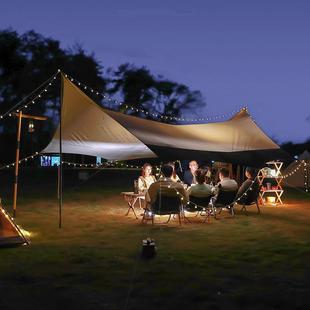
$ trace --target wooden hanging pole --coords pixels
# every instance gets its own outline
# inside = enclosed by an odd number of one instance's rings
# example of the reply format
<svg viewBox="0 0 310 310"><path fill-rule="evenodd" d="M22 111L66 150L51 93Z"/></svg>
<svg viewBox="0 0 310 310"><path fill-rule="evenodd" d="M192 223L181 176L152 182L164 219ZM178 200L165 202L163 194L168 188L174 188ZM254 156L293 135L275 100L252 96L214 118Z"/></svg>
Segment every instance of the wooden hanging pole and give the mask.
<svg viewBox="0 0 310 310"><path fill-rule="evenodd" d="M19 114L21 114L21 117L26 119L39 120L43 120L41 121L47 120L47 117L43 116L38 116L34 115L24 114L20 111L19 113L11 113L15 116L19 117Z"/></svg>
<svg viewBox="0 0 310 310"><path fill-rule="evenodd" d="M22 111L19 111L18 116L18 120L17 139L16 150L15 169L14 187L13 190L13 216L15 219L16 215L17 199L18 181L19 165L20 145L21 128L22 118Z"/></svg>
<svg viewBox="0 0 310 310"><path fill-rule="evenodd" d="M14 116L18 117L17 136L16 152L15 165L15 175L14 179L13 196L13 217L15 218L17 214L17 202L18 184L19 168L20 148L21 127L23 118L29 119L40 120L47 120L47 117L30 115L26 114L23 114L21 110L17 113L13 113Z"/></svg>

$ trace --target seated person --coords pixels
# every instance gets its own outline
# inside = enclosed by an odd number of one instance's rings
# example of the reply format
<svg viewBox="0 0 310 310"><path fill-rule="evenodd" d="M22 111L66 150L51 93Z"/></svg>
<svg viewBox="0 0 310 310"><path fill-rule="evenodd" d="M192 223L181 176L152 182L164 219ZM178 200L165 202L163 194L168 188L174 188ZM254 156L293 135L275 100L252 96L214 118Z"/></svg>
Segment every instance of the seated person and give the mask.
<svg viewBox="0 0 310 310"><path fill-rule="evenodd" d="M175 166L174 162L168 162L167 165L171 165L173 167L173 171L172 178L171 176L172 181L177 182L181 182L181 181L179 177L176 172L175 167Z"/></svg>
<svg viewBox="0 0 310 310"><path fill-rule="evenodd" d="M203 163L205 164L201 165L201 169L202 169L206 171L206 176L210 178L211 178L212 172L212 164L207 163Z"/></svg>
<svg viewBox="0 0 310 310"><path fill-rule="evenodd" d="M161 169L162 175L158 181L152 184L151 185L148 190L146 194L146 201L148 204L152 204L156 201L159 189L164 196L166 192L171 193L171 188L175 189L175 194L179 193L183 199L185 205L188 201L188 195L181 183L177 182L175 182L171 179L173 172L173 168L169 165L163 165Z"/></svg>
<svg viewBox="0 0 310 310"><path fill-rule="evenodd" d="M150 185L157 181L154 175L152 175L152 168L151 164L147 163L145 163L142 168L141 175L138 180L138 191L143 193L143 192L147 193L145 192L149 189Z"/></svg>
<svg viewBox="0 0 310 310"><path fill-rule="evenodd" d="M212 172L212 167L211 166L207 166L206 169L206 177L210 178L211 180Z"/></svg>
<svg viewBox="0 0 310 310"><path fill-rule="evenodd" d="M205 183L206 175L206 171L201 169L199 169L195 171L195 176L198 184L191 186L188 190L188 194L189 196L200 197L208 197L208 196L212 195L212 186L208 184Z"/></svg>
<svg viewBox="0 0 310 310"><path fill-rule="evenodd" d="M232 179L230 179L230 174L228 169L226 168L221 168L219 171L219 176L220 182L215 186L214 190L215 194L218 194L219 190L219 188L223 189L225 191L233 191L238 189L238 185L236 181Z"/></svg>
<svg viewBox="0 0 310 310"><path fill-rule="evenodd" d="M254 180L256 175L255 173L255 169L250 167L247 167L245 170L245 175L247 179L246 179L240 187L237 193L237 197L241 197L252 184Z"/></svg>
<svg viewBox="0 0 310 310"><path fill-rule="evenodd" d="M205 166L205 170L207 171L206 174L206 179L210 180L209 181L205 183L210 184L213 186L216 184L217 170L214 168L212 168L212 165L207 165L209 166Z"/></svg>
<svg viewBox="0 0 310 310"><path fill-rule="evenodd" d="M189 163L189 170L185 171L184 176L184 183L190 186L193 184L197 184L196 178L195 177L195 173L198 168L198 164L196 160L191 160Z"/></svg>

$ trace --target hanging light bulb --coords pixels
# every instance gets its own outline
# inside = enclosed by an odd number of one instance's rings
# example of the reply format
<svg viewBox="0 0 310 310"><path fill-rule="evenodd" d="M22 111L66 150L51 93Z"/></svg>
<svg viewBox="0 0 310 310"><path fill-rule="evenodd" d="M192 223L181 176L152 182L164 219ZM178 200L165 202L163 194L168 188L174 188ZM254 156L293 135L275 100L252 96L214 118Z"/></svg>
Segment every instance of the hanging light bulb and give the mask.
<svg viewBox="0 0 310 310"><path fill-rule="evenodd" d="M29 120L28 128L28 132L31 133L32 133L36 130L34 128L34 124L33 120Z"/></svg>

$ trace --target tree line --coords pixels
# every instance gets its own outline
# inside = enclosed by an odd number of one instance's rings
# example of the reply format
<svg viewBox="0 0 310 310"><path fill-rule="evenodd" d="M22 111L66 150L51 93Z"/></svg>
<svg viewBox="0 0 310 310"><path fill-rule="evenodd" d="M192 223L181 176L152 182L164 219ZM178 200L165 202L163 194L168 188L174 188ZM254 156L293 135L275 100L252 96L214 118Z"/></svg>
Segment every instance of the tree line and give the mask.
<svg viewBox="0 0 310 310"><path fill-rule="evenodd" d="M94 101L106 107L119 110L124 113L131 114L152 119L152 112L168 116L179 117L188 110L194 111L205 106L205 102L200 92L191 90L188 86L153 74L145 67L138 67L130 63L122 64L117 68L105 67L96 59L95 54L87 53L80 44L67 49L62 48L58 40L42 36L34 31L30 31L20 34L11 29L0 30L0 114L4 113L60 69L67 74L88 85L97 91L118 99L122 103L121 107L113 101L107 101L101 96L93 96ZM28 123L23 121L22 136L22 156L28 155L34 151L38 151L45 147L52 137L59 116L60 86L58 81L42 98L38 103L29 107L25 113L37 115L49 115L48 121L36 124L35 133L29 134L27 130ZM9 162L14 156L16 141L16 118L7 118L0 121L0 143L6 147L0 147L0 162ZM147 116L136 110L132 111L127 105L149 112ZM161 121L172 123L176 121L165 119Z"/></svg>
<svg viewBox="0 0 310 310"><path fill-rule="evenodd" d="M97 91L118 99L122 104L120 105L112 100L105 100L103 96L90 96L100 105L129 114L152 119L152 113L179 118L188 111L197 111L206 105L200 91L193 91L186 85L152 74L148 68L136 66L128 63L122 64L117 68L105 67L97 60L94 54L88 53L79 44L67 49L61 48L59 40L45 37L34 31L30 31L20 34L11 29L0 30L0 116L54 74L59 69L80 81L88 85ZM57 124L59 115L60 89L59 80L54 85L38 103L29 107L25 112L36 115L49 115L48 121L35 123L35 133L28 134L28 122L23 122L22 135L21 158L43 149L51 139ZM17 122L13 117L0 120L0 163L10 162L15 155ZM310 150L310 139L304 143L296 144L289 142L282 144L282 148L292 155L300 154L305 149ZM175 120L163 118L163 122L175 123ZM135 107L138 111L129 109L128 105ZM146 114L139 112L141 109L150 113Z"/></svg>

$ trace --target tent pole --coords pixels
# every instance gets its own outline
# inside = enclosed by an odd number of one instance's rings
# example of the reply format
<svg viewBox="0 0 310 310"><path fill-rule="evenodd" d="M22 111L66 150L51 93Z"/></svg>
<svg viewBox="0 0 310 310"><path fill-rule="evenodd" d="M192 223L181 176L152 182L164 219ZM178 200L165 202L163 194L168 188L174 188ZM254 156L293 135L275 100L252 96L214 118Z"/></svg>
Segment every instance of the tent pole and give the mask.
<svg viewBox="0 0 310 310"><path fill-rule="evenodd" d="M20 146L21 125L22 119L22 111L19 111L18 116L18 121L17 140L16 151L15 170L14 188L13 195L13 215L14 219L16 217L17 199L18 183L19 165Z"/></svg>
<svg viewBox="0 0 310 310"><path fill-rule="evenodd" d="M60 170L58 166L57 173L57 197L58 201L60 198L60 181L59 183L60 175Z"/></svg>
<svg viewBox="0 0 310 310"><path fill-rule="evenodd" d="M242 170L241 181L243 184L245 177L245 167L246 166L242 165Z"/></svg>
<svg viewBox="0 0 310 310"><path fill-rule="evenodd" d="M63 75L61 72L61 78L60 105L60 109L59 114L60 118L59 133L59 151L60 163L58 169L58 179L59 185L58 183L59 209L59 228L63 227L62 226L62 215L63 195L63 168L62 149L62 115L63 95Z"/></svg>
<svg viewBox="0 0 310 310"><path fill-rule="evenodd" d="M236 177L238 185L240 186L241 184L240 167L240 164L238 164L237 167Z"/></svg>

